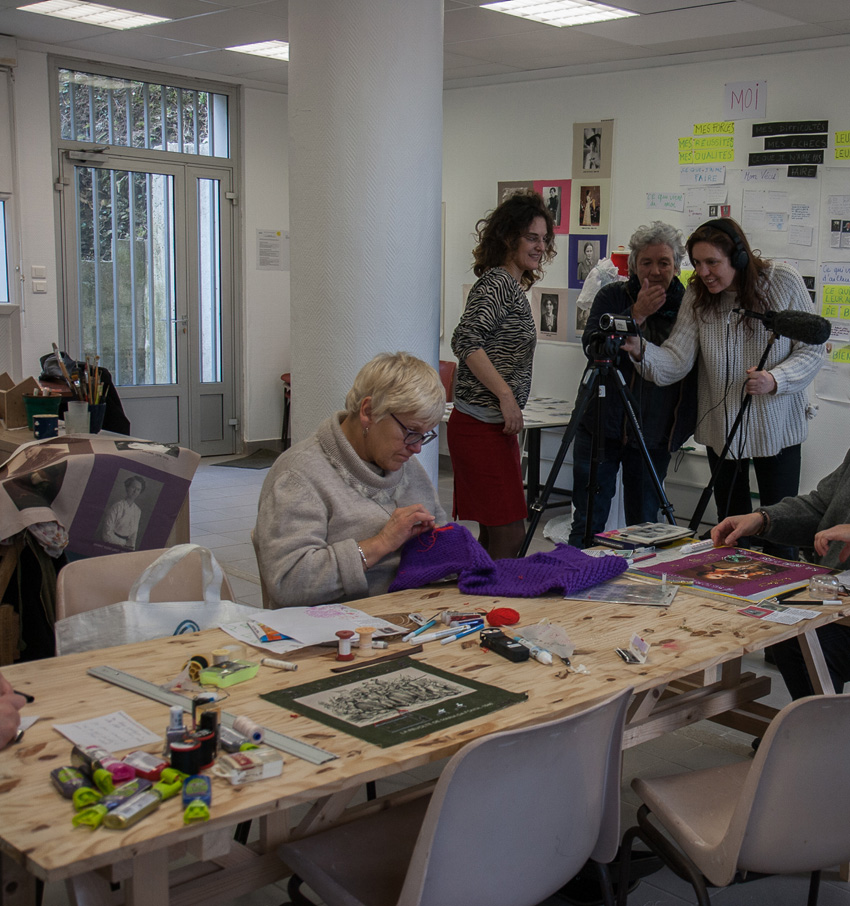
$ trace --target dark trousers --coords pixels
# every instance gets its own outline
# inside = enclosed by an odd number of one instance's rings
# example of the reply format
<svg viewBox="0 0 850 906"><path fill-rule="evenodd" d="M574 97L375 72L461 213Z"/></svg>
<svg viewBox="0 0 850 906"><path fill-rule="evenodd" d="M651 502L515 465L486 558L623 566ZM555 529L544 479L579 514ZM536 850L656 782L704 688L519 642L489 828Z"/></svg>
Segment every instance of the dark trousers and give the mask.
<svg viewBox="0 0 850 906"><path fill-rule="evenodd" d="M798 495L801 464L801 445L794 445L783 449L777 456L752 458L760 499L760 505L767 506L778 502L785 497ZM715 482L714 493L719 523L728 515L752 513L749 476L749 459L733 460L726 457ZM758 542L767 554L794 560L798 558L797 548L760 540ZM709 466L713 475L719 458L718 454L711 448L707 448Z"/></svg>
<svg viewBox="0 0 850 906"><path fill-rule="evenodd" d="M615 491L617 474L621 464L623 469L624 505L626 524L631 525L643 522L655 522L660 504L649 473L645 466L641 452L637 447L625 446L615 441L604 439L597 474L597 491L594 497L593 534L604 530ZM592 434L580 427L575 436L573 446L573 515L569 543L576 547L582 547L587 521L588 486L591 464ZM647 450L660 481L664 480L671 456L667 448Z"/></svg>
<svg viewBox="0 0 850 906"><path fill-rule="evenodd" d="M817 634L836 693L842 693L845 684L850 678L850 627L833 623L816 630ZM815 694L813 689L798 640L791 639L772 646L775 662L793 699L797 699Z"/></svg>

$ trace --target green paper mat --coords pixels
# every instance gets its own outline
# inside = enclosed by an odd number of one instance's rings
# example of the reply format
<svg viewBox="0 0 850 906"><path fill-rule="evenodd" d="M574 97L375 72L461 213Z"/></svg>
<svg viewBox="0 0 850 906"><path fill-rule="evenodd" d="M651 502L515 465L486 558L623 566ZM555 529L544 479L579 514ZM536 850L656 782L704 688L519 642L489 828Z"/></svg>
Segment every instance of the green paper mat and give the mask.
<svg viewBox="0 0 850 906"><path fill-rule="evenodd" d="M513 693L494 686L463 678L406 657L395 661L377 664L286 689L262 695L263 699L380 747L389 747L527 700L525 693Z"/></svg>

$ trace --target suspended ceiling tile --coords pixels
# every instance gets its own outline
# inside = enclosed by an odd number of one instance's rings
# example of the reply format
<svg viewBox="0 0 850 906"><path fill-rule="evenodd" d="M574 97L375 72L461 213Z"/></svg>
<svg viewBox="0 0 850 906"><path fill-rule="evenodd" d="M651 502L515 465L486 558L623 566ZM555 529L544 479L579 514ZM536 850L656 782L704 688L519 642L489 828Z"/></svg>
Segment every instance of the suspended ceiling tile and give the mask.
<svg viewBox="0 0 850 906"><path fill-rule="evenodd" d="M724 36L734 39L746 32L754 32L777 28L800 27L800 20L760 9L749 3L736 0L703 7L667 12L587 26L583 26L578 30L630 44L649 46L700 37L706 38Z"/></svg>

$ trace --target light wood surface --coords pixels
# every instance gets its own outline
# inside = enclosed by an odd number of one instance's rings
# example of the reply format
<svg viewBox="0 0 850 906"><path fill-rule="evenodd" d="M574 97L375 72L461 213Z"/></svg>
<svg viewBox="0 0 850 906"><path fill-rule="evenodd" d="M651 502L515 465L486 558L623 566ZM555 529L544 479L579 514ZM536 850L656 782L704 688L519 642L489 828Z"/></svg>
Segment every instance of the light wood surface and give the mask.
<svg viewBox="0 0 850 906"><path fill-rule="evenodd" d="M587 667L588 674L569 673L560 663L548 668L536 662L511 663L464 640L444 646L430 642L417 658L456 674L527 694L528 701L384 750L260 700L258 694L324 677L337 664L333 649L306 649L289 656L300 664L297 673L262 667L254 680L231 688L223 709L335 753L339 758L318 767L287 755L282 777L234 788L221 779L214 780L211 822L184 827L179 803L173 800L128 831L71 829L72 806L52 789L48 771L68 762L71 744L51 728L53 723L79 720L123 709L152 730L163 734L167 721L167 707L85 675L89 665L109 665L160 685L177 674L190 654L206 652L232 640L219 630L3 668L13 686L36 697L24 712L43 718L16 744L0 752L0 842L4 881L20 867L49 882L76 876L80 889L95 881L88 871L110 869L104 876L132 878L130 901L145 902L144 890L157 890L156 904L191 902L209 895L208 903L286 875L286 867L275 861L274 847L288 837L336 819L359 785L447 757L476 736L553 718L582 708L617 689L632 685L636 691L625 742L631 744L724 710L735 714L750 699L765 693L767 683L740 675L740 656L850 613L850 607L821 607L818 619L788 627L738 615L734 605L680 593L669 609L538 599L468 597L449 586L386 595L357 603L373 615L509 606L519 610L524 626L546 617L562 624L577 647L571 663ZM264 818L260 844L251 850L233 844L206 881L195 874L164 899L167 853L222 840L222 830L251 818ZM635 631L652 644L647 665L628 666L613 651L626 646ZM284 810L301 802L315 805L301 829L291 827ZM0 903L20 902L21 886L12 900L4 882L0 887ZM702 672L709 679L708 692L693 677ZM395 641L390 650L407 646Z"/></svg>

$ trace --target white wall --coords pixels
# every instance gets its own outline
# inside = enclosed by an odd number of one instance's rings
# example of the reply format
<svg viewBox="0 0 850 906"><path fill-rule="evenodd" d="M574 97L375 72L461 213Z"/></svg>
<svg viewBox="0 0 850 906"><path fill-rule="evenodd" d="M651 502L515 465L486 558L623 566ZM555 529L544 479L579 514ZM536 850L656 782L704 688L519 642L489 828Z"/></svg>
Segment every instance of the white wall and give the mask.
<svg viewBox="0 0 850 906"><path fill-rule="evenodd" d="M289 271L258 271L256 231L272 229L289 230L289 198L287 148L287 95L247 88L243 93L243 177L244 191L240 191L240 205L244 239L243 276L244 436L247 441L280 438L282 421L283 391L280 375L290 369L290 296Z"/></svg>
<svg viewBox="0 0 850 906"><path fill-rule="evenodd" d="M444 93L444 197L446 204L446 332L441 345L441 358L452 358L449 341L462 307L461 286L474 280L470 270L473 228L476 220L495 205L497 181L563 179L572 175L572 122L615 119L609 246L626 245L634 227L658 218L682 226L681 215L646 210L645 192L677 190L678 182L677 137L691 134L695 122L720 120L725 82L768 80L768 120L829 118L831 131L850 128L850 114L842 92L827 90L850 62L850 49L835 49L662 67L628 72L449 90ZM837 403L815 400L820 410L803 450L803 489L807 489L840 462L848 447L850 408ZM535 361L533 393L573 399L585 361L578 345L540 344ZM566 286L566 244L548 269L542 285ZM749 135L751 121L738 121L737 134ZM746 166L739 156L734 167Z"/></svg>
<svg viewBox="0 0 850 906"><path fill-rule="evenodd" d="M19 171L18 178L19 196L16 200L21 226L21 258L24 276L22 310L22 340L21 344L23 376L38 375L40 371L39 358L52 350L51 344L60 340L60 329L58 312L58 286L59 274L54 219L58 210L53 184L50 123L49 116L47 57L43 54L19 51L14 84L14 103L17 129L16 146ZM31 269L33 265L44 265L47 269L47 294L32 295Z"/></svg>

